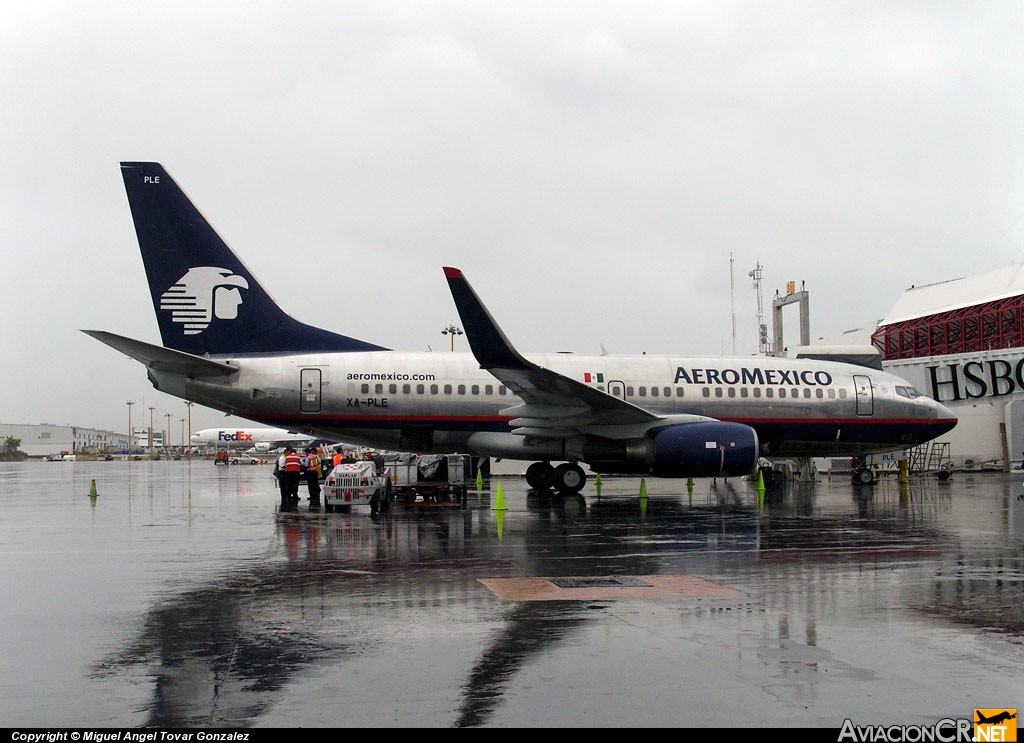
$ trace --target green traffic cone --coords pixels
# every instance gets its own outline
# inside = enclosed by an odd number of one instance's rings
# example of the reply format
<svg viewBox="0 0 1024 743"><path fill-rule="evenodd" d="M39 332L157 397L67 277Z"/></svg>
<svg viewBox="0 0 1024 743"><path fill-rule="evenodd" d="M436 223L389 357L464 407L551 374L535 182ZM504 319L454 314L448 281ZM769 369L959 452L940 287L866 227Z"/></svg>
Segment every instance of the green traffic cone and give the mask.
<svg viewBox="0 0 1024 743"><path fill-rule="evenodd" d="M501 481L497 485L497 491L495 501L492 506L492 510L498 510L502 511L506 510L505 500L503 494Z"/></svg>

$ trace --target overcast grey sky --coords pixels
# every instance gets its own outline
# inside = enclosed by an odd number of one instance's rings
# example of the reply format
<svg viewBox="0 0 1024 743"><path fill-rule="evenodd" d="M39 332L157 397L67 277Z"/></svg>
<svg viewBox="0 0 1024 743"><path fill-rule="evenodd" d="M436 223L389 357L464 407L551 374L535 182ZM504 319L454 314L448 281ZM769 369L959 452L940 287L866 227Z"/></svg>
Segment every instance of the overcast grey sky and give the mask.
<svg viewBox="0 0 1024 743"><path fill-rule="evenodd" d="M909 286L953 279L1021 262L1024 245L1024 2L1008 2L354 2L42 2L6 6L0 25L0 213L2 332L0 422L69 424L124 431L130 399L137 417L152 405L158 422L185 417L184 402L153 390L142 366L78 331L88 327L160 343L118 165L121 160L159 160L287 312L301 320L395 349L450 352L442 328L459 320L442 274L444 264L462 268L512 341L523 351L710 354L756 353L756 294L748 272L761 263L766 322L775 291L802 280L810 294L812 339L880 320ZM196 407L192 429L239 422ZM797 341L795 306L786 336Z"/></svg>

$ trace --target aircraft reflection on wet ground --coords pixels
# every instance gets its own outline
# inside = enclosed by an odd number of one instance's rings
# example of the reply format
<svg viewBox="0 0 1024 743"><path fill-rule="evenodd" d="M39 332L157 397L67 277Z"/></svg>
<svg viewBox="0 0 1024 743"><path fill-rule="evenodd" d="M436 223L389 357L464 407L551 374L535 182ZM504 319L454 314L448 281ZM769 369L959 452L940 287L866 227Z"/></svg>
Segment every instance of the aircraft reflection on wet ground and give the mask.
<svg viewBox="0 0 1024 743"><path fill-rule="evenodd" d="M42 500L49 519L70 519L76 528L58 531L51 548L78 561L111 563L78 533L83 524L146 547L129 550L135 565L108 577L140 583L137 602L99 617L100 652L69 690L79 695L116 695L71 706L94 718L61 719L57 704L0 709L11 723L177 727L486 726L778 726L839 727L842 721L923 723L969 714L975 706L1017 706L1024 625L1024 505L1020 481L1002 475L859 488L846 481L791 484L764 493L763 504L748 481L645 482L648 498L640 499L637 479L607 479L600 497L536 493L514 478L504 481L505 511L493 511L491 483L461 506L396 507L388 514L274 514L274 489L249 472L211 473L194 467L175 477L148 462L121 483L114 477L84 518L80 502L52 495ZM694 575L730 593L621 600L567 590L565 601L501 600L481 581L564 577L602 579ZM76 463L72 466L95 478L114 465ZM20 618L33 614L27 583ZM5 537L18 513L4 507ZM0 483L23 482L0 470Z"/></svg>

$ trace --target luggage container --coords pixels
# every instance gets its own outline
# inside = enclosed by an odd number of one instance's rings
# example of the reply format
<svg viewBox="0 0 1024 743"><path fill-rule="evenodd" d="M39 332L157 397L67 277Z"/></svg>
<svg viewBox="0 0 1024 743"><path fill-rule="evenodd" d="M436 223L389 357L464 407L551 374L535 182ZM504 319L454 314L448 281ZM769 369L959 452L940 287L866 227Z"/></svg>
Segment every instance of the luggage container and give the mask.
<svg viewBox="0 0 1024 743"><path fill-rule="evenodd" d="M470 458L466 455L456 454L414 456L385 462L385 471L391 482L396 502L403 503L428 502L437 503L460 502L464 500L467 488L466 477L471 468Z"/></svg>

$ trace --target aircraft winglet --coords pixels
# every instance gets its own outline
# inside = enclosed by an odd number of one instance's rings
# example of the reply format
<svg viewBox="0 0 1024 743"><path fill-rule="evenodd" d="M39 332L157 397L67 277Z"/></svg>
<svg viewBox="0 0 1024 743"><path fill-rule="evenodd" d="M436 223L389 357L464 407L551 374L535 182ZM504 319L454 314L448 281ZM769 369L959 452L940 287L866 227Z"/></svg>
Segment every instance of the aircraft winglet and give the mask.
<svg viewBox="0 0 1024 743"><path fill-rule="evenodd" d="M444 267L444 272L473 353L481 368L488 370L527 404L526 409L501 412L515 414L525 425L514 429L514 433L539 437L565 437L567 424L576 427L601 415L608 424L650 424L659 420L658 416L574 379L531 362L518 353L495 322L460 270L452 267Z"/></svg>
<svg viewBox="0 0 1024 743"><path fill-rule="evenodd" d="M444 266L445 275L473 353L482 368L487 369L497 368L516 369L537 369L536 365L522 357L511 344L472 288L460 269Z"/></svg>

